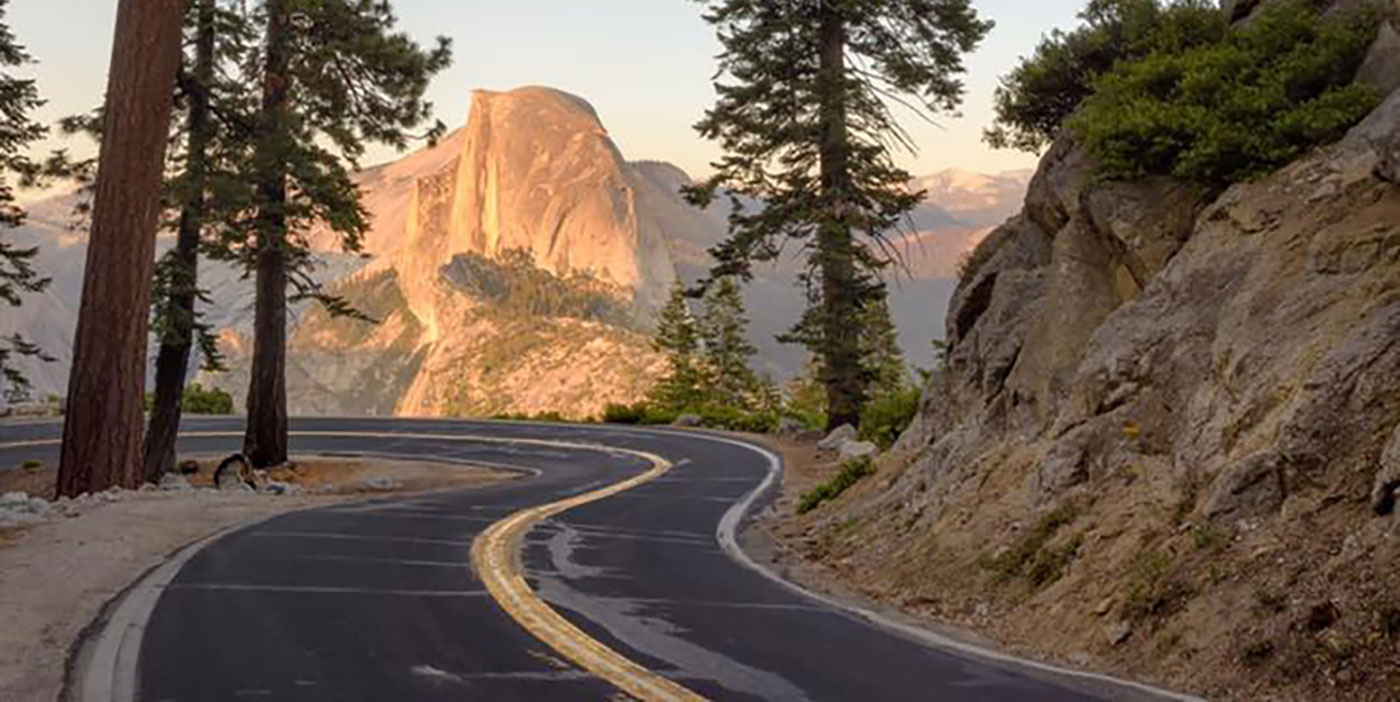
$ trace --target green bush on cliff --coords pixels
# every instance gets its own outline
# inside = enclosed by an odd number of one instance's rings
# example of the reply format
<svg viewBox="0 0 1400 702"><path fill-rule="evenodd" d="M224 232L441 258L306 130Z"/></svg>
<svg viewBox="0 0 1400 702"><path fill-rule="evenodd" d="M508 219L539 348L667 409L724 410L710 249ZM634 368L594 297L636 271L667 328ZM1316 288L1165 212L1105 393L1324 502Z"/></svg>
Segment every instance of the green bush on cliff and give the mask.
<svg viewBox="0 0 1400 702"><path fill-rule="evenodd" d="M883 449L889 449L903 432L910 426L920 407L922 392L919 387L911 385L894 391L884 393L870 400L863 408L861 412L860 434L863 439L873 442Z"/></svg>
<svg viewBox="0 0 1400 702"><path fill-rule="evenodd" d="M813 510L825 503L837 498L864 478L874 474L876 470L874 463L868 456L845 462L835 477L805 493L801 496L797 509L797 514L804 514Z"/></svg>
<svg viewBox="0 0 1400 702"><path fill-rule="evenodd" d="M1361 12L1325 18L1306 0L1298 0L1267 7L1249 22L1231 29L1222 41L1183 50L1159 49L1135 60L1122 62L1095 81L1095 89L1068 123L1100 163L1103 175L1118 178L1169 175L1211 187L1220 187L1275 170L1314 146L1338 139L1377 105L1380 98L1372 89L1351 82L1374 37L1377 25L1373 13Z"/></svg>
<svg viewBox="0 0 1400 702"><path fill-rule="evenodd" d="M1381 97L1352 81L1378 29L1378 13L1373 9L1324 16L1314 1L1298 0L1269 5L1247 22L1231 26L1211 0L1092 0L1081 14L1084 24L1071 32L1054 32L1004 79L996 95L996 120L985 136L994 147L1040 151L1068 127L1098 160L1105 177L1130 179L1151 175L1170 175L1214 189L1272 171L1315 146L1335 140L1374 108Z"/></svg>
<svg viewBox="0 0 1400 702"><path fill-rule="evenodd" d="M1055 30L1045 38L1033 53L1003 78L995 96L995 120L985 139L996 148L1013 148L1038 153L1055 138L1071 114L1093 93L1095 79L1112 69L1120 61L1128 61L1161 51L1176 52L1221 40L1229 29L1226 21L1213 0L1175 0L1165 4L1157 0L1092 0L1080 14L1084 24L1070 32Z"/></svg>

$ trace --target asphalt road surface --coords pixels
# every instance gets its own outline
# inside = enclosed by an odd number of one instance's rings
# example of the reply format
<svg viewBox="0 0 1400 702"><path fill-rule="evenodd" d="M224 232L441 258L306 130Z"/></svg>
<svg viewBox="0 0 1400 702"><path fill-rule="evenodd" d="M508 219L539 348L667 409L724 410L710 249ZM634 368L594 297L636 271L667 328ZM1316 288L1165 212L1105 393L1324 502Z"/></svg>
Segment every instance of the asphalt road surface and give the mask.
<svg viewBox="0 0 1400 702"><path fill-rule="evenodd" d="M194 554L159 596L139 647L137 699L146 701L351 700L627 700L618 689L562 657L515 622L484 589L469 562L472 542L487 527L516 511L600 488L643 472L650 466L633 454L467 439L472 436L594 444L659 454L675 466L655 481L550 518L529 531L520 553L527 583L539 596L584 633L649 670L712 700L969 701L1017 702L1098 699L1144 699L1140 690L1069 678L931 648L796 591L733 559L722 547L716 532L726 512L761 486L770 469L767 457L751 448L693 433L615 428L418 420L306 419L293 421L293 453L337 453L454 460L528 469L532 476L482 489L389 498L291 513L229 534ZM58 423L0 424L0 444L58 437ZM241 440L230 435L185 437L182 452L235 452ZM0 470L29 458L57 461L56 445L0 448ZM240 419L189 419L184 429L197 433L239 432Z"/></svg>

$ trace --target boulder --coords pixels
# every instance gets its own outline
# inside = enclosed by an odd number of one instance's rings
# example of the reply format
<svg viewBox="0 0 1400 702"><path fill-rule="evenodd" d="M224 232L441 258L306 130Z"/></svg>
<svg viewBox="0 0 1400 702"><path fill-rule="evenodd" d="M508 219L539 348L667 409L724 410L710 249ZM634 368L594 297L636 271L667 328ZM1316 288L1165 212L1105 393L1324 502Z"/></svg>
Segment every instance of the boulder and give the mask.
<svg viewBox="0 0 1400 702"><path fill-rule="evenodd" d="M1377 36L1357 74L1356 80L1376 90L1382 95L1387 95L1400 88L1400 34L1390 22L1383 22Z"/></svg>
<svg viewBox="0 0 1400 702"><path fill-rule="evenodd" d="M13 525L34 523L45 519L52 513L52 505L46 500L36 497L31 498L24 492L11 492L0 497L0 525Z"/></svg>
<svg viewBox="0 0 1400 702"><path fill-rule="evenodd" d="M703 418L695 414L682 414L672 422L672 427L695 428L703 426Z"/></svg>
<svg viewBox="0 0 1400 702"><path fill-rule="evenodd" d="M268 480L262 489L269 494L277 495L296 496L302 494L302 490L300 486L295 484L281 481Z"/></svg>
<svg viewBox="0 0 1400 702"><path fill-rule="evenodd" d="M27 507L30 514L40 518L45 518L52 512L52 504L43 498L36 497L32 497L28 500Z"/></svg>
<svg viewBox="0 0 1400 702"><path fill-rule="evenodd" d="M1394 509L1397 498L1400 494L1400 426L1397 425L1383 453L1372 491L1372 506L1376 514L1384 516L1391 513Z"/></svg>
<svg viewBox="0 0 1400 702"><path fill-rule="evenodd" d="M179 462L178 470L180 474L187 475L197 474L200 470L201 467L198 461L190 460Z"/></svg>
<svg viewBox="0 0 1400 702"><path fill-rule="evenodd" d="M1025 214L1034 223L1053 238L1080 210L1083 192L1094 180L1095 163L1085 149L1080 148L1067 129L1048 149L1028 187L1025 203Z"/></svg>
<svg viewBox="0 0 1400 702"><path fill-rule="evenodd" d="M170 472L163 475L159 483L159 489L165 491L178 491L180 492L192 490L192 486L186 478L179 473Z"/></svg>
<svg viewBox="0 0 1400 702"><path fill-rule="evenodd" d="M1377 164L1374 170L1376 176L1387 182L1400 186L1400 131L1385 139L1379 139L1373 145L1379 157Z"/></svg>
<svg viewBox="0 0 1400 702"><path fill-rule="evenodd" d="M838 451L843 443L856 440L858 436L857 430L852 426L848 424L844 424L830 431L818 444L817 447L820 451L831 452Z"/></svg>
<svg viewBox="0 0 1400 702"><path fill-rule="evenodd" d="M1190 236L1202 203L1198 188L1174 179L1165 177L1151 177L1131 182L1112 181L1097 185L1087 192L1085 205L1088 215L1095 228L1113 242L1134 285L1140 289L1165 266Z"/></svg>
<svg viewBox="0 0 1400 702"><path fill-rule="evenodd" d="M1224 14L1229 21L1234 22L1244 19L1249 16L1256 7L1260 4L1260 0L1222 0L1221 7Z"/></svg>
<svg viewBox="0 0 1400 702"><path fill-rule="evenodd" d="M1277 512L1287 495L1281 458L1271 450L1252 455L1230 466L1213 483L1203 512L1207 519L1227 521L1265 516Z"/></svg>
<svg viewBox="0 0 1400 702"><path fill-rule="evenodd" d="M848 441L841 444L837 450L840 460L844 462L866 458L874 458L879 452L878 446L871 442L865 441Z"/></svg>

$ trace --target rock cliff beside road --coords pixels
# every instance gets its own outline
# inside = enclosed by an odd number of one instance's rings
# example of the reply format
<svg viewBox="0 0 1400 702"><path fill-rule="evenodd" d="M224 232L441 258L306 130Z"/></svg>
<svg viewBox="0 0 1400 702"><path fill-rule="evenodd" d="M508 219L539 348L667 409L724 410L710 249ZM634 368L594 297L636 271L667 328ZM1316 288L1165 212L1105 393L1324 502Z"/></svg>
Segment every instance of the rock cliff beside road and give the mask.
<svg viewBox="0 0 1400 702"><path fill-rule="evenodd" d="M1213 199L1168 178L1115 183L1095 177L1093 161L1071 136L1062 136L1043 158L1020 213L988 236L971 257L947 315L947 361L928 386L919 416L873 478L850 490L836 508L803 518L806 555L867 594L925 616L988 631L1009 645L1079 665L1153 679L1220 700L1400 699L1400 529L1394 503L1400 483L1400 141L1400 71L1393 68L1390 28L1383 28L1361 77L1390 96L1344 138L1255 181L1238 184Z"/></svg>

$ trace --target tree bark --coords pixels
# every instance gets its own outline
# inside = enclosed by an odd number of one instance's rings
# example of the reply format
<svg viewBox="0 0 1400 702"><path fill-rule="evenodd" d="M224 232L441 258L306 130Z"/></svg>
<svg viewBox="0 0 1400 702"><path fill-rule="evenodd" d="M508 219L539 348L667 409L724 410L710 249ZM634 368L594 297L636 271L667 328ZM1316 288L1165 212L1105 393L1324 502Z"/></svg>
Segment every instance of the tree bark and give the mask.
<svg viewBox="0 0 1400 702"><path fill-rule="evenodd" d="M109 72L99 170L95 186L94 207L70 379L57 488L59 496L73 496L117 486L132 488L139 486L142 413L155 235L158 224L163 167L171 115L173 87L180 56L182 14L186 0L120 0Z"/></svg>
<svg viewBox="0 0 1400 702"><path fill-rule="evenodd" d="M161 476L175 468L175 447L182 416L182 400L193 342L196 291L198 286L198 258L200 239L206 216L206 194L213 123L210 112L210 88L212 84L215 58L215 0L197 0L195 58L189 96L188 141L186 184L188 192L180 218L175 253L175 277L167 304L166 316L173 326L162 338L156 364L156 389L145 442L142 473L145 482L159 482Z"/></svg>
<svg viewBox="0 0 1400 702"><path fill-rule="evenodd" d="M849 151L845 79L845 55L846 35L844 19L830 3L823 3L821 11L819 79L822 103L820 110L822 137L820 148L822 197L828 210L818 233L816 256L822 279L822 345L828 406L828 429L845 424L858 425L860 410L864 402L865 386L861 364L859 326L853 323L858 317L860 299L851 227L848 219L847 202L850 195Z"/></svg>
<svg viewBox="0 0 1400 702"><path fill-rule="evenodd" d="M245 434L244 453L254 467L261 468L285 463L288 455L288 424L285 381L286 349L286 306L287 266L285 249L286 235L287 167L283 146L289 137L286 126L289 97L290 18L286 0L267 0L268 24L261 119L262 128L255 157L259 210L257 218L256 288L253 361L247 405L248 422Z"/></svg>

